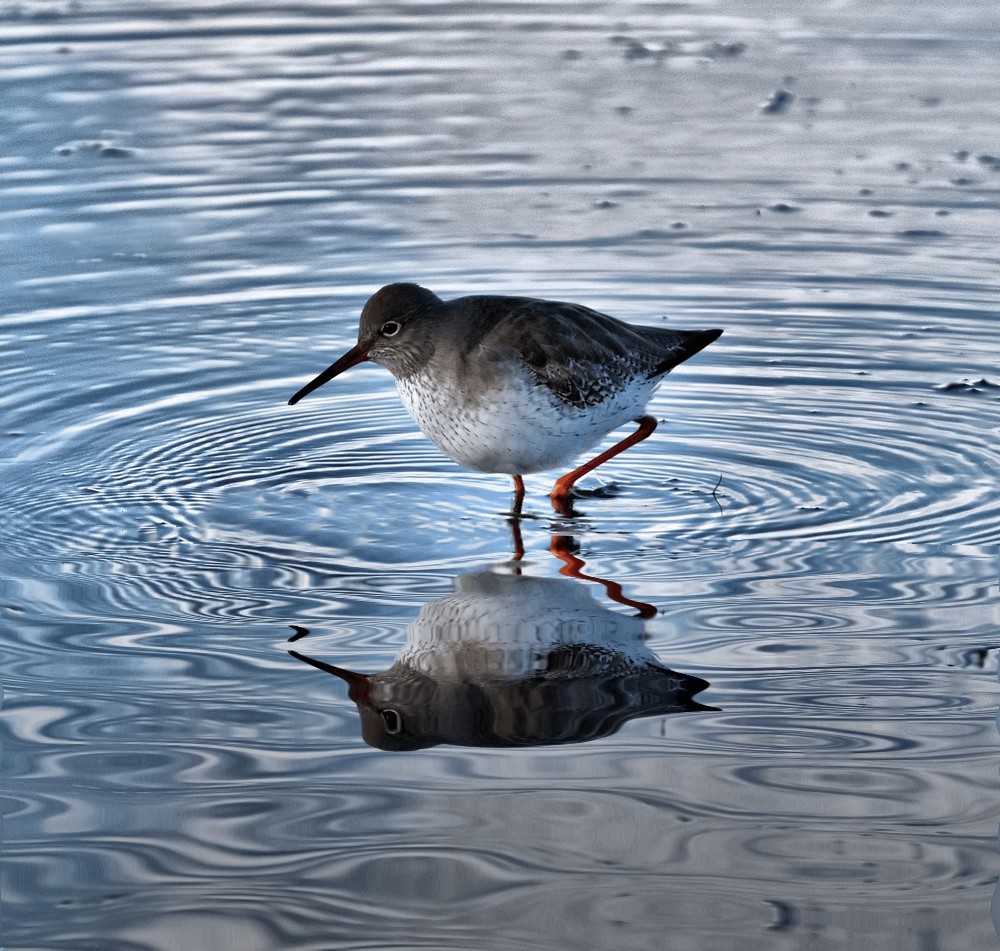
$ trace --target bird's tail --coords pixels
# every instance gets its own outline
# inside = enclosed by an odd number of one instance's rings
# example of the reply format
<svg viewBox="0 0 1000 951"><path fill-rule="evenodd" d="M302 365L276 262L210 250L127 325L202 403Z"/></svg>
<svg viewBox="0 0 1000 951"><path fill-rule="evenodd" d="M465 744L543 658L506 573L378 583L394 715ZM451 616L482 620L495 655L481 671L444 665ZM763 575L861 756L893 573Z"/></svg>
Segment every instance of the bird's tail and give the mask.
<svg viewBox="0 0 1000 951"><path fill-rule="evenodd" d="M655 332L667 347L667 352L664 358L649 374L650 379L664 374L696 354L720 337L724 331L720 329L715 329L692 331L685 331L663 330L656 328Z"/></svg>

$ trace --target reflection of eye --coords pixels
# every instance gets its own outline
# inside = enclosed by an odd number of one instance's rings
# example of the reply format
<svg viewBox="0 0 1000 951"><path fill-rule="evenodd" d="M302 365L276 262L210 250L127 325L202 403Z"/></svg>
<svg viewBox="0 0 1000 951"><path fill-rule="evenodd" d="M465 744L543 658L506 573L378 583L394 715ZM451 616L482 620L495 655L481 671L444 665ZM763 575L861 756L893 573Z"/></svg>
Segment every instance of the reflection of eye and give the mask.
<svg viewBox="0 0 1000 951"><path fill-rule="evenodd" d="M380 331L383 336L388 337L395 336L401 328L401 324L396 321L387 321L382 326Z"/></svg>
<svg viewBox="0 0 1000 951"><path fill-rule="evenodd" d="M400 733L403 727L402 719L397 711L390 709L381 710L381 715L385 726L386 732L392 735Z"/></svg>

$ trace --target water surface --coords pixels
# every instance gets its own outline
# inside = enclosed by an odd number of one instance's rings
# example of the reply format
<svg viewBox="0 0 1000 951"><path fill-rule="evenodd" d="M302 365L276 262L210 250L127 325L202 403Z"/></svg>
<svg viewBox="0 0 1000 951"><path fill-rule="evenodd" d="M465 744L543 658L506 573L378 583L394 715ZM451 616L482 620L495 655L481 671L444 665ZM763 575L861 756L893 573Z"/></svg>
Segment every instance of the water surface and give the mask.
<svg viewBox="0 0 1000 951"><path fill-rule="evenodd" d="M997 877L996 688L1000 339L997 328L1000 13L980 4L842 4L812 12L780 3L277 4L52 2L0 3L0 66L7 120L0 129L0 250L5 295L0 325L0 565L4 706L3 946L110 951L309 949L979 949L997 946L989 910ZM409 278L446 296L494 291L575 300L638 323L725 327L725 337L673 373L652 404L658 433L607 467L571 520L550 512L547 477L529 477L522 563L511 563L508 479L461 471L429 446L403 412L386 371L362 366L292 409L286 398L351 343L361 305L380 284Z"/></svg>

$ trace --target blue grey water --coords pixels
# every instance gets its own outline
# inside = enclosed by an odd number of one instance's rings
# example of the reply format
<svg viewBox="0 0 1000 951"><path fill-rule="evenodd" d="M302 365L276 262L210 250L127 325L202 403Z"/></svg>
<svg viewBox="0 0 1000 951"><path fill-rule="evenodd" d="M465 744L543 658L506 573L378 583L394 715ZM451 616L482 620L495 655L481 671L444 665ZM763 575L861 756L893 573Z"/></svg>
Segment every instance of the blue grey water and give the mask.
<svg viewBox="0 0 1000 951"><path fill-rule="evenodd" d="M0 945L27 951L276 951L280 949L765 949L977 951L998 946L989 911L998 875L996 681L1000 442L1000 6L975 2L695 3L423 2L3 0L0 4L0 409L0 581L4 814ZM553 517L544 477L529 478L522 566L512 565L508 479L462 471L434 451L405 416L386 371L361 366L294 408L285 400L350 344L365 297L391 280L418 280L444 296L493 291L574 300L638 323L725 327L725 337L671 375L651 405L661 429L604 470L605 489L580 501L576 519Z"/></svg>

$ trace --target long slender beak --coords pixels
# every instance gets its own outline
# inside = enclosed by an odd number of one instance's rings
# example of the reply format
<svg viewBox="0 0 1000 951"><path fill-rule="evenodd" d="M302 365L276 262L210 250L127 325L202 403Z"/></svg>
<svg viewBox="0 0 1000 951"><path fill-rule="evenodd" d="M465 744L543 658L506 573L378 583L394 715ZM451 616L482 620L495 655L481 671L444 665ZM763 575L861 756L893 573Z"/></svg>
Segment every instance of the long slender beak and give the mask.
<svg viewBox="0 0 1000 951"><path fill-rule="evenodd" d="M359 343L297 392L289 400L289 405L293 405L310 393L351 367L368 359L370 347Z"/></svg>

